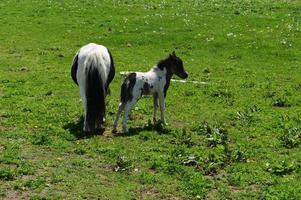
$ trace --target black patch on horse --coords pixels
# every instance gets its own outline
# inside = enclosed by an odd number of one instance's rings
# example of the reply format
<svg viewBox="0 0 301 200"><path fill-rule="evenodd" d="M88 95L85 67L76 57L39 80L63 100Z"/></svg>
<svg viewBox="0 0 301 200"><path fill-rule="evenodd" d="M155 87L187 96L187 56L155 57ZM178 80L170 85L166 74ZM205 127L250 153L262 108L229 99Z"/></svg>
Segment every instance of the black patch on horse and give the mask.
<svg viewBox="0 0 301 200"><path fill-rule="evenodd" d="M166 78L165 76L166 82L164 88L164 97L166 97L168 88L169 88L170 82L171 79L173 74L171 70L171 58L169 57L165 59L160 61L157 65L159 69L163 71L165 67L166 71Z"/></svg>
<svg viewBox="0 0 301 200"><path fill-rule="evenodd" d="M145 82L142 89L140 90L142 90L142 94L140 95L144 94L142 95L146 95L150 94L150 90L151 86L146 82Z"/></svg>
<svg viewBox="0 0 301 200"><path fill-rule="evenodd" d="M171 73L167 73L165 79L166 77L166 82L164 88L164 97L166 97L168 88L169 88L170 82L172 75Z"/></svg>
<svg viewBox="0 0 301 200"><path fill-rule="evenodd" d="M78 85L77 79L76 77L78 66L78 53L77 53L73 60L72 66L71 69L71 76L74 82L74 83Z"/></svg>
<svg viewBox="0 0 301 200"><path fill-rule="evenodd" d="M109 53L111 65L110 63L110 69L107 80L105 87L106 91L107 94L108 92L109 84L111 83L114 78L115 74L115 67L113 58L111 53L107 47L108 54Z"/></svg>
<svg viewBox="0 0 301 200"><path fill-rule="evenodd" d="M170 64L171 66L170 58L169 57L165 59L160 61L159 62L157 65L160 70L164 70L164 68L169 68Z"/></svg>
<svg viewBox="0 0 301 200"><path fill-rule="evenodd" d="M126 102L132 99L133 97L133 93L132 95L134 84L135 86L136 80L136 75L137 77L136 73L130 73L126 78L123 83L121 87L121 102L125 103Z"/></svg>

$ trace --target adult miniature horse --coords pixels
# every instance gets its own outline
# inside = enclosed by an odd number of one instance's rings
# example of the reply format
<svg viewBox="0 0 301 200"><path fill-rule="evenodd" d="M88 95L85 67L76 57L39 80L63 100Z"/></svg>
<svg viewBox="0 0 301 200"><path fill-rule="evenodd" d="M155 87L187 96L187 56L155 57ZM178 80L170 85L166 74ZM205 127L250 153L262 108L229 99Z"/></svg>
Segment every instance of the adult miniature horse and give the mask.
<svg viewBox="0 0 301 200"><path fill-rule="evenodd" d="M165 111L165 99L168 87L170 83L171 77L175 74L181 78L185 79L189 76L184 69L182 60L173 52L165 59L161 61L156 65L149 71L145 73L140 72L130 73L125 79L121 87L121 100L115 119L113 127L113 132L117 132L117 127L119 116L124 109L124 115L122 125L123 132L128 132L127 125L128 115L131 109L136 103L143 95L153 95L153 103L154 109L153 114L153 118L154 124L156 121L156 114L158 106L158 98L159 102L161 114L161 122L165 125L164 109Z"/></svg>
<svg viewBox="0 0 301 200"><path fill-rule="evenodd" d="M84 117L85 115L83 131L88 132L94 131L100 129L105 119L105 100L106 96L109 91L109 85L112 81L115 75L115 69L113 59L111 54L109 50L104 46L91 43L90 44L83 46L77 53L74 58L71 71L71 75L74 82L78 85L80 89L80 93L82 100L84 108Z"/></svg>

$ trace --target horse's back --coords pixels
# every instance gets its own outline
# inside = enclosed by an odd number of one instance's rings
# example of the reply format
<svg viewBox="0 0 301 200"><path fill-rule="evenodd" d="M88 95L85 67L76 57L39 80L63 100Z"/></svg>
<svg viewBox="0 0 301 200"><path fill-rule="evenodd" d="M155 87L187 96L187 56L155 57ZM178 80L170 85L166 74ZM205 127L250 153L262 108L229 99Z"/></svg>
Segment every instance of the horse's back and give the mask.
<svg viewBox="0 0 301 200"><path fill-rule="evenodd" d="M91 56L93 54L99 55L109 58L109 56L107 48L105 46L93 43L90 43L86 45L82 47L81 47L80 51L80 55L83 56Z"/></svg>
<svg viewBox="0 0 301 200"><path fill-rule="evenodd" d="M99 62L96 64L101 64L106 66L110 66L111 62L110 55L108 50L105 46L96 44L95 43L91 43L82 47L79 52L79 59L83 62L85 62L90 59Z"/></svg>

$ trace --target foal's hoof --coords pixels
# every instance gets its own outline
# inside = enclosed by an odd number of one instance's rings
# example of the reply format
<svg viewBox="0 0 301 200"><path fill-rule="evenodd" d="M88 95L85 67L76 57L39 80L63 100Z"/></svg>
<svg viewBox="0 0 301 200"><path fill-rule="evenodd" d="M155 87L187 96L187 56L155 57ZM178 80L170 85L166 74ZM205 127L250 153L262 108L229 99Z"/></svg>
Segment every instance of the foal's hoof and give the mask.
<svg viewBox="0 0 301 200"><path fill-rule="evenodd" d="M157 122L156 118L153 118L153 123L156 124Z"/></svg>
<svg viewBox="0 0 301 200"><path fill-rule="evenodd" d="M117 129L115 127L112 131L112 134L115 135L117 134Z"/></svg>
<svg viewBox="0 0 301 200"><path fill-rule="evenodd" d="M153 124L161 124L163 126L169 126L167 125L169 124L164 121L160 120L155 123Z"/></svg>
<svg viewBox="0 0 301 200"><path fill-rule="evenodd" d="M128 133L130 131L126 128L123 128L123 133Z"/></svg>

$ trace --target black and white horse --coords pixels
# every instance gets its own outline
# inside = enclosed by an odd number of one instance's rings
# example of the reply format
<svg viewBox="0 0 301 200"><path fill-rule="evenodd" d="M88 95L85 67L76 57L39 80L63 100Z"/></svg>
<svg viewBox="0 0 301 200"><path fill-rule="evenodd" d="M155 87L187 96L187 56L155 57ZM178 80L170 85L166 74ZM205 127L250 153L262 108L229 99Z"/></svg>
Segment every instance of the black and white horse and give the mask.
<svg viewBox="0 0 301 200"><path fill-rule="evenodd" d="M104 46L92 43L90 43L82 47L77 53L74 58L71 71L71 75L74 82L79 86L85 114L84 115L85 117L83 130L86 132L94 131L101 128L101 126L105 119L105 100L106 96L109 91L109 85L112 81L115 75L115 69L113 59L111 54L109 50Z"/></svg>
<svg viewBox="0 0 301 200"><path fill-rule="evenodd" d="M130 73L125 79L121 87L121 101L117 112L115 118L113 128L113 132L117 132L117 127L119 116L124 109L124 115L122 125L123 132L128 132L127 125L128 116L131 109L136 103L143 95L153 95L153 103L154 109L153 114L153 118L154 124L156 121L156 114L158 106L158 99L161 113L161 122L165 125L164 109L165 111L165 99L168 87L170 83L171 78L174 74L185 80L188 76L183 66L183 63L181 59L175 55L175 51L165 59L161 61L156 65L149 71L144 73L140 72Z"/></svg>

